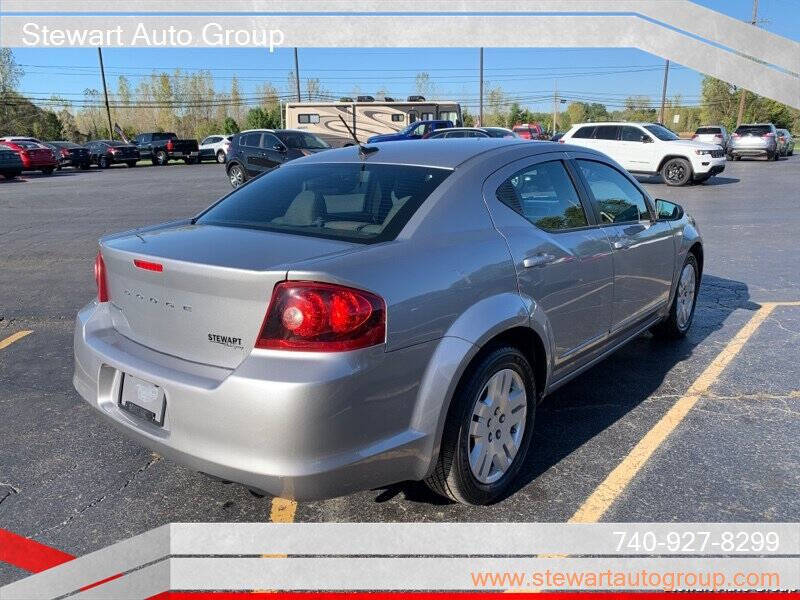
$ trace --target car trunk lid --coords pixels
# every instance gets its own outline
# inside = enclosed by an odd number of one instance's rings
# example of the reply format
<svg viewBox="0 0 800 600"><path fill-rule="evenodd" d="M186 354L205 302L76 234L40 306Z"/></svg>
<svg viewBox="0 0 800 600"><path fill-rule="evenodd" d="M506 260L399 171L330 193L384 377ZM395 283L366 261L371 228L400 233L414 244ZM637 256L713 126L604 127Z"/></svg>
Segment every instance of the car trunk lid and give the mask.
<svg viewBox="0 0 800 600"><path fill-rule="evenodd" d="M357 244L248 229L186 223L103 239L101 249L105 264L113 326L121 334L154 350L199 363L235 368L253 348L267 309L274 285L285 278L289 267L293 262L349 251Z"/></svg>

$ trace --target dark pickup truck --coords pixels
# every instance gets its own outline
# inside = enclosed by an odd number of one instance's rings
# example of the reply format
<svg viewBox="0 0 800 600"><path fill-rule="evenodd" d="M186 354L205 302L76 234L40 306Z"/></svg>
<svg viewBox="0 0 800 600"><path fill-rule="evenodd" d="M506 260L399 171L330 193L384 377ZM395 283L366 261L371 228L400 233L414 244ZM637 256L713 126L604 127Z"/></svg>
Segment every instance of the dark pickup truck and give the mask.
<svg viewBox="0 0 800 600"><path fill-rule="evenodd" d="M193 164L199 162L199 148L198 141L194 139L179 139L175 133L165 132L155 132L153 133L143 133L136 136L134 143L138 148L142 159L150 158L153 164L162 166L168 164L169 160L181 159L188 164Z"/></svg>

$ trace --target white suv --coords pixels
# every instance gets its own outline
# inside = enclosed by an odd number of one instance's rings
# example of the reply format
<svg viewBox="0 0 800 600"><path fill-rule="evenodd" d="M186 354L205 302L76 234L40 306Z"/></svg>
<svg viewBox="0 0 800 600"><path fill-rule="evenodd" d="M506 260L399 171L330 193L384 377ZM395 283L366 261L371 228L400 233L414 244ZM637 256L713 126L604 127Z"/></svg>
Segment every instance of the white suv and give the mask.
<svg viewBox="0 0 800 600"><path fill-rule="evenodd" d="M632 173L653 175L660 174L668 185L679 186L692 182L702 182L724 171L726 158L724 149L720 145L681 139L673 132L659 124L620 122L616 123L586 123L574 125L559 141L565 143L591 148L606 154Z"/></svg>

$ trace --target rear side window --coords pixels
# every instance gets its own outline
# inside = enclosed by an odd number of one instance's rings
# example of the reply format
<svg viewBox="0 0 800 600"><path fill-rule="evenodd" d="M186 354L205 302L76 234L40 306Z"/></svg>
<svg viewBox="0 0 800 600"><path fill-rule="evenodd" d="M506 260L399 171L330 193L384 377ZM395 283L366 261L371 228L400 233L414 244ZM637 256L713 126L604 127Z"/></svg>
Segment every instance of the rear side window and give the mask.
<svg viewBox="0 0 800 600"><path fill-rule="evenodd" d="M579 159L577 162L589 186L602 223L635 222L641 220L648 220L651 216L644 196L638 188L624 175L611 166L595 161Z"/></svg>
<svg viewBox="0 0 800 600"><path fill-rule="evenodd" d="M204 224L258 229L365 243L393 240L418 208L452 171L448 169L385 164L341 163L294 166L290 163L266 173L235 191L201 215L196 222Z"/></svg>
<svg viewBox="0 0 800 600"><path fill-rule="evenodd" d="M241 146L257 148L260 147L261 133L250 133L242 135L240 139L240 144Z"/></svg>
<svg viewBox="0 0 800 600"><path fill-rule="evenodd" d="M577 130L572 136L573 138L586 139L592 138L595 127L593 126L588 126L586 127L582 127Z"/></svg>
<svg viewBox="0 0 800 600"><path fill-rule="evenodd" d="M595 131L594 136L595 139L606 140L617 140L619 127L615 126L598 126Z"/></svg>
<svg viewBox="0 0 800 600"><path fill-rule="evenodd" d="M563 230L586 226L588 224L585 212L572 181L561 161L550 161L533 165L519 171L503 182L496 191L497 199L538 227L545 230Z"/></svg>

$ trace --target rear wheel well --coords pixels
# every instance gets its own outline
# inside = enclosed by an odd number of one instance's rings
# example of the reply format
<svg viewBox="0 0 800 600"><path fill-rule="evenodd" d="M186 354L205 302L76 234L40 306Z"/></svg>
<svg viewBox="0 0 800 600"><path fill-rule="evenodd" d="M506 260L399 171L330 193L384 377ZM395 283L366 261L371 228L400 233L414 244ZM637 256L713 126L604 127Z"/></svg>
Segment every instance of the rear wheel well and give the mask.
<svg viewBox="0 0 800 600"><path fill-rule="evenodd" d="M534 372L537 396L541 397L546 383L547 373L547 367L545 347L539 335L533 330L526 327L519 326L504 331L487 341L471 361L464 374L468 373L475 363L488 353L500 346L508 345L516 348L521 351L530 364Z"/></svg>
<svg viewBox="0 0 800 600"><path fill-rule="evenodd" d="M693 171L691 160L685 156L681 155L666 155L661 161L656 171L660 173L663 167L667 161L677 158L685 160L689 163L690 167Z"/></svg>

